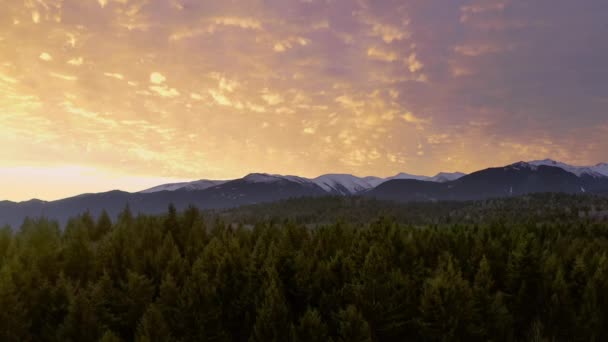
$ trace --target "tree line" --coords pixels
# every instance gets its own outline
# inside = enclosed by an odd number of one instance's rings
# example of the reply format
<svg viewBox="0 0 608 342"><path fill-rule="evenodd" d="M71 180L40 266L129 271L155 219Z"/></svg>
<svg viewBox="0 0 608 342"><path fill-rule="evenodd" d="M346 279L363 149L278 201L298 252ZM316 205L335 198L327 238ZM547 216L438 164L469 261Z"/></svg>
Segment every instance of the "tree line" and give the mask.
<svg viewBox="0 0 608 342"><path fill-rule="evenodd" d="M15 232L8 227L0 230L0 341L409 341L608 341L608 223L576 214L561 216L508 220L497 206L479 216L477 206L467 207L477 221L443 220L441 224L410 224L389 216L310 225L292 220L262 219L254 224L228 221L226 215L211 215L191 207L179 214L172 205L164 216L133 215L127 207L116 220L103 213L98 219L87 213L70 220L66 227L45 219L28 219ZM290 201L289 210L299 210Z"/></svg>

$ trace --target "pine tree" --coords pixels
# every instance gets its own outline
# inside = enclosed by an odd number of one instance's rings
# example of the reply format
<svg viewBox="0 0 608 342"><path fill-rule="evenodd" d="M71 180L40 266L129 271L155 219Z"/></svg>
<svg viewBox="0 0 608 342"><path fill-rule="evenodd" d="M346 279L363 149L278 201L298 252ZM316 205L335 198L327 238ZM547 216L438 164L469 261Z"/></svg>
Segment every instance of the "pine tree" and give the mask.
<svg viewBox="0 0 608 342"><path fill-rule="evenodd" d="M14 283L8 267L4 266L0 271L0 341L25 341L29 339L28 328L28 314L19 296L19 292Z"/></svg>
<svg viewBox="0 0 608 342"><path fill-rule="evenodd" d="M555 275L555 276L551 285L551 294L549 298L548 309L548 320L549 334L556 340L570 340L574 337L568 333L573 330L570 328L574 325L574 320L573 311L574 303L570 296L569 289L565 279L565 276L562 268L560 267Z"/></svg>
<svg viewBox="0 0 608 342"><path fill-rule="evenodd" d="M155 288L151 281L144 276L130 271L128 274L127 282L123 284L122 302L121 306L125 307L122 313L123 327L121 334L123 337L131 339L138 322L144 313L148 305L152 302L155 292Z"/></svg>
<svg viewBox="0 0 608 342"><path fill-rule="evenodd" d="M164 222L164 233L169 232L173 235L179 235L180 231L180 227L179 225L177 212L176 208L174 204L170 204L168 208L168 213L166 218Z"/></svg>
<svg viewBox="0 0 608 342"><path fill-rule="evenodd" d="M6 258L7 258L9 252L9 248L10 248L13 242L13 234L11 228L7 226L0 228L0 269L4 263Z"/></svg>
<svg viewBox="0 0 608 342"><path fill-rule="evenodd" d="M118 220L118 224L119 224L125 227L131 227L133 223L134 218L129 204L127 204L123 210L119 215Z"/></svg>
<svg viewBox="0 0 608 342"><path fill-rule="evenodd" d="M221 319L221 298L218 297L216 285L205 271L204 265L205 261L203 258L199 258L194 264L190 272L190 276L185 282L179 300L180 306L184 319L184 331L186 335L184 339L189 340L205 340L221 341L225 340L227 334L223 329Z"/></svg>
<svg viewBox="0 0 608 342"><path fill-rule="evenodd" d="M328 327L323 321L318 311L314 309L309 308L300 319L297 327L295 331L295 342L324 342L329 339L328 332Z"/></svg>
<svg viewBox="0 0 608 342"><path fill-rule="evenodd" d="M170 328L166 322L162 312L156 304L149 305L138 326L137 331L137 336L136 341L147 342L170 342L174 340L173 336L171 335Z"/></svg>
<svg viewBox="0 0 608 342"><path fill-rule="evenodd" d="M514 320L514 328L516 332L522 333L530 329L530 325L539 315L539 309L543 300L541 291L541 276L539 264L541 259L535 253L537 252L532 243L535 239L534 233L530 232L522 236L517 237L514 248L509 257L506 274L507 288L507 292L513 299L509 308L512 313ZM520 334L519 338L524 338Z"/></svg>
<svg viewBox="0 0 608 342"><path fill-rule="evenodd" d="M166 274L160 286L159 297L156 305L164 318L169 328L177 339L179 339L184 330L184 314L185 308L181 308L180 297L181 295L180 290L172 275L170 274Z"/></svg>
<svg viewBox="0 0 608 342"><path fill-rule="evenodd" d="M99 342L121 342L121 339L115 334L110 330L107 330L99 340Z"/></svg>
<svg viewBox="0 0 608 342"><path fill-rule="evenodd" d="M76 221L70 230L66 230L64 237L64 244L63 253L64 264L63 269L67 277L84 284L92 277L94 269L94 260L95 256L90 244L89 229L83 222ZM83 216L88 218L89 220L91 216ZM88 224L93 225L91 220Z"/></svg>
<svg viewBox="0 0 608 342"><path fill-rule="evenodd" d="M425 284L420 303L420 327L426 337L435 340L450 341L458 339L463 339L471 335L471 325L473 316L472 297L472 292L468 283L462 276L460 271L454 263L451 255L447 254L442 257L434 276L428 280Z"/></svg>
<svg viewBox="0 0 608 342"><path fill-rule="evenodd" d="M506 307L503 302L503 297L500 292L496 293L494 289L495 285L488 260L484 255L479 264L478 270L476 274L472 289L472 300L473 318L472 333L478 338L482 340L489 340L496 336L504 336L508 335L510 320L510 316Z"/></svg>
<svg viewBox="0 0 608 342"><path fill-rule="evenodd" d="M99 217L97 222L95 226L94 232L91 234L91 238L93 241L97 241L103 237L107 234L112 230L112 221L107 211L103 210Z"/></svg>
<svg viewBox="0 0 608 342"><path fill-rule="evenodd" d="M338 313L338 342L372 342L372 335L368 323L354 305L349 305L346 309L342 310Z"/></svg>
<svg viewBox="0 0 608 342"><path fill-rule="evenodd" d="M83 288L78 292L71 295L68 313L63 324L61 335L62 335L62 339L70 341L96 341L99 339L102 329L95 311L95 308L92 304L87 292Z"/></svg>
<svg viewBox="0 0 608 342"><path fill-rule="evenodd" d="M291 323L289 316L289 310L286 303L282 287L276 271L273 267L268 267L266 271L266 279L263 288L263 295L256 311L256 319L251 340L261 342L280 342L289 340Z"/></svg>

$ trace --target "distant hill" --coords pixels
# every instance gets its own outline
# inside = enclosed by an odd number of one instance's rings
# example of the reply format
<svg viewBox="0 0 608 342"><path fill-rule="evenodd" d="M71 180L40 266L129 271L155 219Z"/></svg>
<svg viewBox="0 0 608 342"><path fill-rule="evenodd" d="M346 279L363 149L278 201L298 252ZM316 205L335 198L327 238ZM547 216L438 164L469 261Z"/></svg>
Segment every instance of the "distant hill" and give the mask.
<svg viewBox="0 0 608 342"><path fill-rule="evenodd" d="M546 160L527 163L521 162L510 165L478 171L468 175L441 173L434 177L416 176L402 173L389 178L369 177L360 178L352 175L332 174L310 179L294 176L287 176L258 173L248 175L243 178L230 181L201 181L160 186L137 193L118 191L94 194L86 194L50 202L35 200L18 203L7 201L0 202L0 226L7 224L17 228L26 217L45 217L56 220L63 224L71 217L87 211L96 216L104 210L114 217L128 205L134 213L156 214L164 212L171 202L180 210L190 205L205 209L237 208L241 206L273 202L293 198L331 196L359 196L400 202L457 201L510 197L535 193L597 194L608 195L608 171L602 163L594 167L575 167L565 164Z"/></svg>
<svg viewBox="0 0 608 342"><path fill-rule="evenodd" d="M498 168L491 168L475 172L450 182L439 183L411 180L395 180L384 183L363 195L386 200L409 201L471 200L517 196L533 193L545 193L549 192L575 194L580 193L605 193L608 188L608 176L595 177L585 174L578 176L561 168L542 165L537 165L521 162Z"/></svg>

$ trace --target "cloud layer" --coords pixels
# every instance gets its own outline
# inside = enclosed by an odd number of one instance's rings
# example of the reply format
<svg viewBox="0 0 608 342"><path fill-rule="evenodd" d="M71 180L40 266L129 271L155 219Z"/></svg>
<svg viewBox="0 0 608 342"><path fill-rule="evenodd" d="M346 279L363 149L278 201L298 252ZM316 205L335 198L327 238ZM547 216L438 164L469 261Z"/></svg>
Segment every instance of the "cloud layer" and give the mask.
<svg viewBox="0 0 608 342"><path fill-rule="evenodd" d="M550 157L581 165L608 160L608 112L608 50L607 2L599 0L480 1L334 0L199 1L195 0L17 0L5 4L0 14L0 145L0 166L6 170L17 167L92 169L109 174L182 179L239 177L253 170L314 176L327 172L347 172L385 176L401 171L430 175L439 171L465 171L526 159ZM40 191L0 180L0 186L6 190L0 197L21 199ZM67 186L65 195L88 190ZM134 190L131 182L111 185Z"/></svg>

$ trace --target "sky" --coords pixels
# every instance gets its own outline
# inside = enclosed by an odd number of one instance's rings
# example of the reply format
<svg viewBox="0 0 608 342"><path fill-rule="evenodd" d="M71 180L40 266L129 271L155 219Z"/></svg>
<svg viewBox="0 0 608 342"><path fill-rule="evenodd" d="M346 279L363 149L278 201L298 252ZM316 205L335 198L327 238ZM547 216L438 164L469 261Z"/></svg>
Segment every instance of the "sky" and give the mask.
<svg viewBox="0 0 608 342"><path fill-rule="evenodd" d="M423 0L31 0L0 0L0 199L21 200L36 198L51 200L81 193L119 189L135 191L166 182L199 179L231 179L256 171L313 177L326 173L387 176L401 172L430 175L443 171L468 172L523 160L551 158L582 166L608 161L608 3L604 0Z"/></svg>

